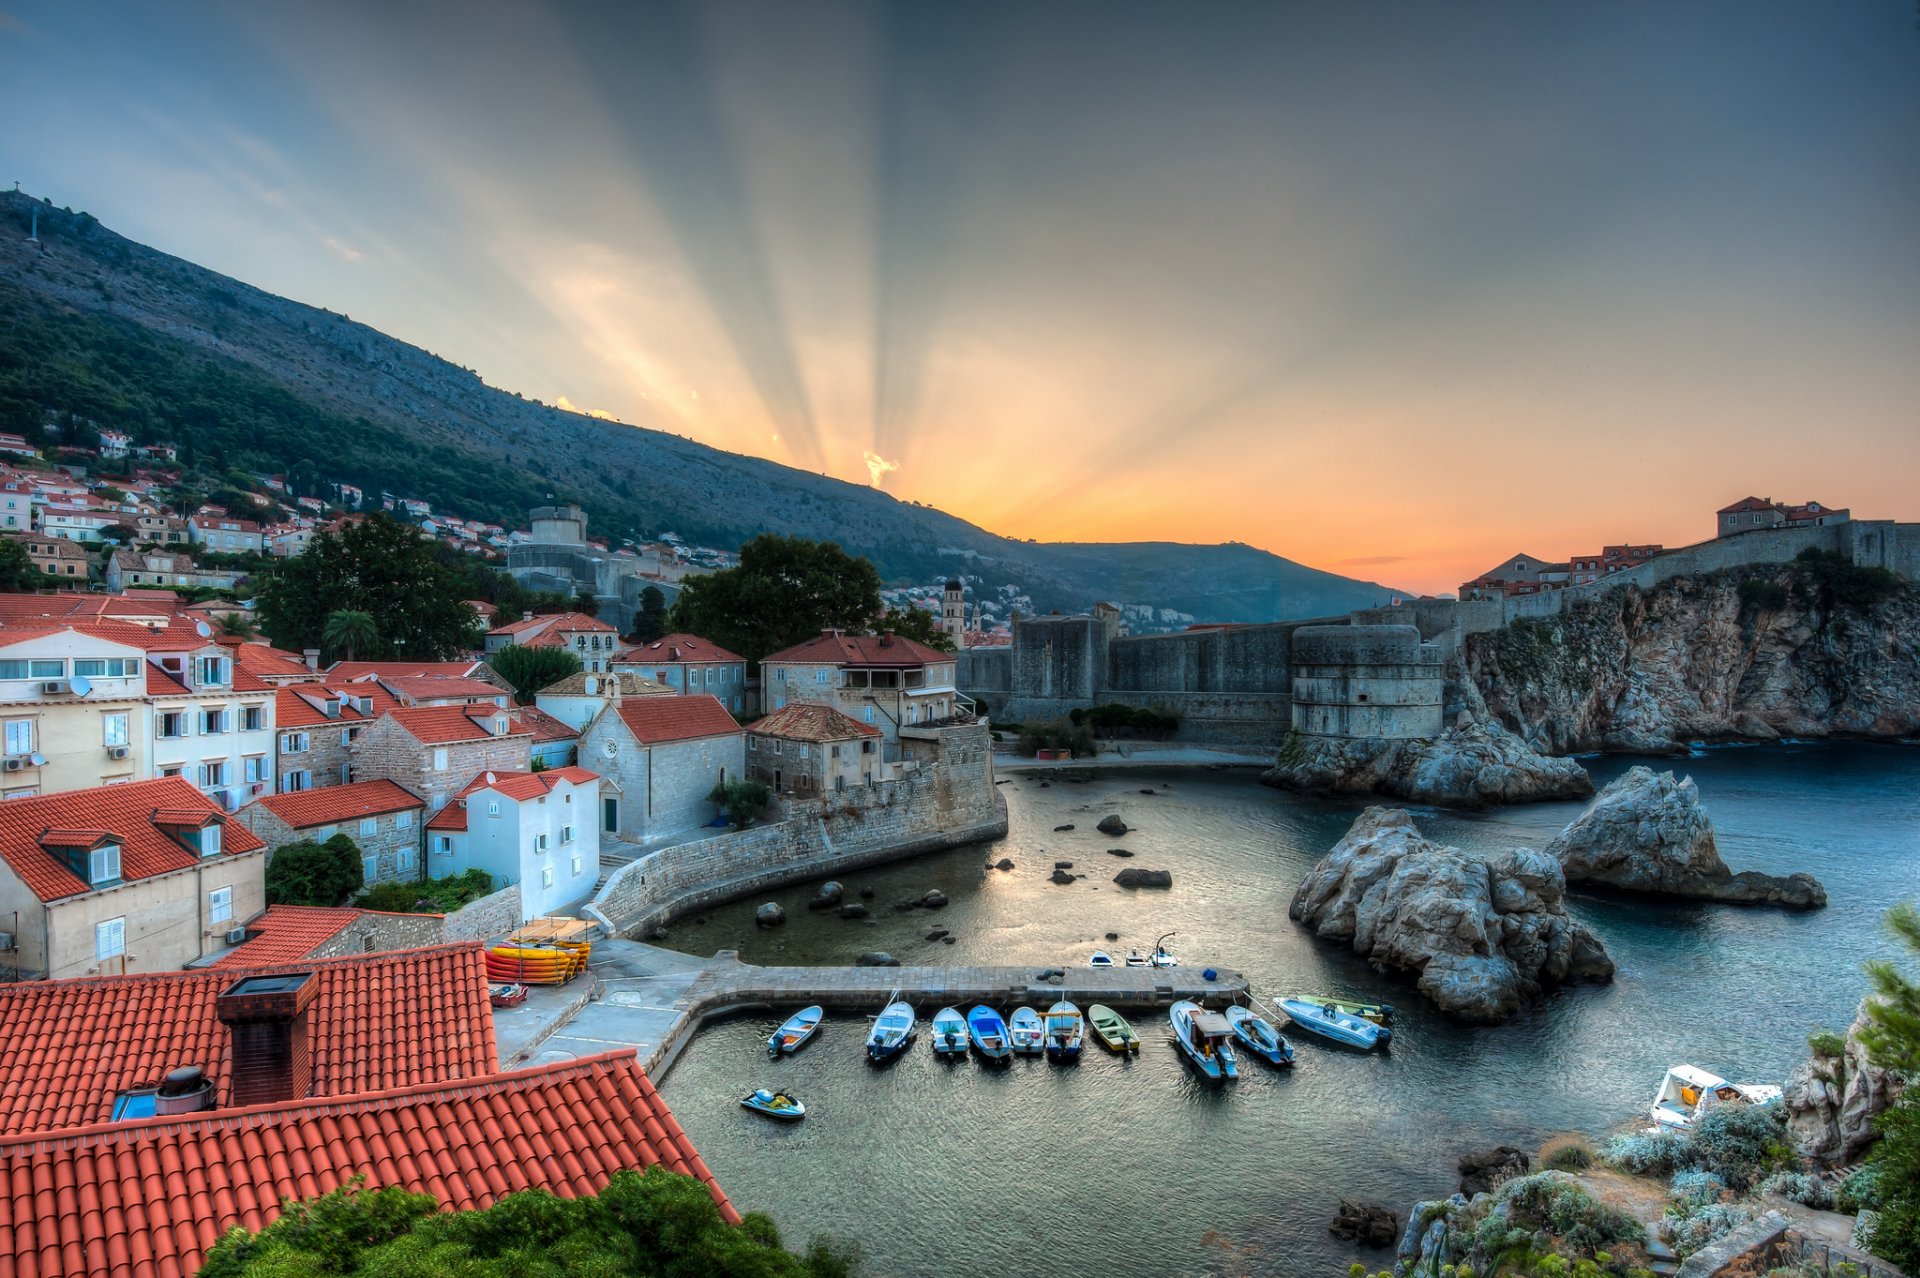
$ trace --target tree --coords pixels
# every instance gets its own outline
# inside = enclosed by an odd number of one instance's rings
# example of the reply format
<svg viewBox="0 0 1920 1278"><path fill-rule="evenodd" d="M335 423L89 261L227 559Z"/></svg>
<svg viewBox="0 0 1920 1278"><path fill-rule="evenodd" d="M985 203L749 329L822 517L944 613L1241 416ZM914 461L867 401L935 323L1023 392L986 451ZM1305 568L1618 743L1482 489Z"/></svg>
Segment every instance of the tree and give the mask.
<svg viewBox="0 0 1920 1278"><path fill-rule="evenodd" d="M216 629L220 635L245 639L252 639L257 633L256 627L245 613L236 611L228 611L220 614L216 624Z"/></svg>
<svg viewBox="0 0 1920 1278"><path fill-rule="evenodd" d="M731 827L737 830L749 825L765 805L771 793L770 787L763 782L739 779L732 779L718 784L709 796L709 800L719 804Z"/></svg>
<svg viewBox="0 0 1920 1278"><path fill-rule="evenodd" d="M689 578L669 614L671 629L695 634L739 654L750 663L831 628L858 633L867 630L881 611L879 573L868 560L847 554L836 543L763 533L741 547L739 567Z"/></svg>
<svg viewBox="0 0 1920 1278"><path fill-rule="evenodd" d="M950 634L942 628L937 618L930 611L910 606L904 611L888 610L880 622L881 629L890 629L899 636L919 642L942 652L955 652L955 645Z"/></svg>
<svg viewBox="0 0 1920 1278"><path fill-rule="evenodd" d="M371 615L363 611L348 609L338 609L328 615L321 632L321 647L335 660L355 661L357 652L371 649L380 642L379 626Z"/></svg>
<svg viewBox="0 0 1920 1278"><path fill-rule="evenodd" d="M631 637L634 642L643 644L653 642L667 633L667 610L664 593L656 586L649 585L640 592L638 609Z"/></svg>
<svg viewBox="0 0 1920 1278"><path fill-rule="evenodd" d="M582 668L579 659L563 648L514 645L503 650L487 659L495 672L513 687L517 704L525 705L532 704L539 690L579 672Z"/></svg>
<svg viewBox="0 0 1920 1278"><path fill-rule="evenodd" d="M597 617L599 605L596 597L589 591L583 589L576 593L570 603L568 610L590 617Z"/></svg>
<svg viewBox="0 0 1920 1278"><path fill-rule="evenodd" d="M1892 960L1878 959L1864 965L1874 994L1867 1006L1867 1024L1859 1035L1875 1064L1911 1075L1920 1075L1920 980L1909 978ZM1887 917L1888 928L1915 958L1920 958L1920 911L1911 901L1895 905Z"/></svg>
<svg viewBox="0 0 1920 1278"><path fill-rule="evenodd" d="M364 613L374 621L373 641L355 647L355 659L446 660L473 649L479 642L478 622L465 593L466 579L438 559L435 542L412 528L379 514L316 537L301 555L287 561L261 584L257 593L259 625L278 646L293 650L326 645L322 637L332 613L344 610Z"/></svg>
<svg viewBox="0 0 1920 1278"><path fill-rule="evenodd" d="M1910 1272L1920 1271L1920 979L1907 975L1891 959L1869 961L1866 970L1873 993L1866 1005L1867 1023L1859 1033L1871 1061L1911 1080L1901 1099L1876 1120L1878 1139L1871 1157L1881 1198L1871 1242L1873 1252ZM1887 925L1913 958L1920 959L1920 910L1911 902L1896 905L1889 913Z"/></svg>
<svg viewBox="0 0 1920 1278"><path fill-rule="evenodd" d="M360 849L346 834L335 834L323 843L306 840L275 848L265 873L265 890L268 903L326 907L338 907L364 886Z"/></svg>
<svg viewBox="0 0 1920 1278"><path fill-rule="evenodd" d="M37 591L46 584L44 575L31 560L24 541L17 536L0 537L0 591L12 592Z"/></svg>

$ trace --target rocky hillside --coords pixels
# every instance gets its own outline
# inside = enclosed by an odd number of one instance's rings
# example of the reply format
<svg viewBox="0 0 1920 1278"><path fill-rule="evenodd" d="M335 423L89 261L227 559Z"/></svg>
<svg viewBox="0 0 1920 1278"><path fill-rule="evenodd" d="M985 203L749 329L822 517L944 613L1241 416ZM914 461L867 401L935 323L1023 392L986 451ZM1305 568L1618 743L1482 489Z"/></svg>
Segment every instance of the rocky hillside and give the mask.
<svg viewBox="0 0 1920 1278"><path fill-rule="evenodd" d="M1465 652L1467 671L1490 713L1542 751L1558 754L1594 750L1663 751L1697 740L1843 736L1895 738L1920 734L1920 589L1887 574L1819 557L1807 562L1674 579L1646 591L1632 586L1604 592L1553 618L1522 622L1500 632L1471 636Z"/></svg>
<svg viewBox="0 0 1920 1278"><path fill-rule="evenodd" d="M1078 609L1097 599L1167 608L1218 621L1254 621L1326 615L1385 601L1387 588L1311 569L1251 547L1162 544L1033 544L1005 539L935 509L903 503L873 489L708 447L677 436L560 411L486 385L478 374L334 313L278 297L115 235L96 219L0 192L0 429L22 429L47 411L71 411L136 435L190 443L204 464L283 470L302 460L370 489L398 486L458 515L512 519L550 494L585 505L597 531L633 536L672 530L706 544L731 545L767 529L831 539L873 559L890 580L926 580L964 570L987 588L1014 585L1041 608ZM41 246L27 244L29 212L38 207Z"/></svg>

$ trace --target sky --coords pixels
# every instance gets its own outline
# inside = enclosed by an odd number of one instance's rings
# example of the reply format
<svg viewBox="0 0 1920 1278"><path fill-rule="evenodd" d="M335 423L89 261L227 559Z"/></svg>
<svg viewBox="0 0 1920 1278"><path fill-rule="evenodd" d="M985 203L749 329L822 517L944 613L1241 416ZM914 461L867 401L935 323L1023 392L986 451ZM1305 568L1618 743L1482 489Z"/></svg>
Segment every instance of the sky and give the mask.
<svg viewBox="0 0 1920 1278"><path fill-rule="evenodd" d="M1920 519L1920 14L1913 0L1687 3L934 3L168 3L0 0L0 180L96 216L118 232L275 292L350 315L532 397L883 488L1011 536L1050 540L1243 541L1315 566L1416 590L1446 590L1517 551L1557 560L1619 542L1682 544L1712 536L1714 510L1746 494L1851 507L1861 517Z"/></svg>

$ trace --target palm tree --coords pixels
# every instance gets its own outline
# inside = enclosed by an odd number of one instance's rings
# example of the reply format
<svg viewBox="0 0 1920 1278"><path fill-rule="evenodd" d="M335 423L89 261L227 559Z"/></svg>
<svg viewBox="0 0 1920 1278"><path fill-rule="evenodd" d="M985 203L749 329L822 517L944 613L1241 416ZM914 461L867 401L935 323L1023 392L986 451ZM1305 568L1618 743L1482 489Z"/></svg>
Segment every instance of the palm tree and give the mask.
<svg viewBox="0 0 1920 1278"><path fill-rule="evenodd" d="M257 629L247 615L241 612L225 612L220 615L217 622L217 630L221 635L245 639L253 638L257 633Z"/></svg>
<svg viewBox="0 0 1920 1278"><path fill-rule="evenodd" d="M380 641L380 634L374 618L365 611L342 609L329 613L324 624L321 638L323 646L338 659L354 661L358 650L376 646Z"/></svg>

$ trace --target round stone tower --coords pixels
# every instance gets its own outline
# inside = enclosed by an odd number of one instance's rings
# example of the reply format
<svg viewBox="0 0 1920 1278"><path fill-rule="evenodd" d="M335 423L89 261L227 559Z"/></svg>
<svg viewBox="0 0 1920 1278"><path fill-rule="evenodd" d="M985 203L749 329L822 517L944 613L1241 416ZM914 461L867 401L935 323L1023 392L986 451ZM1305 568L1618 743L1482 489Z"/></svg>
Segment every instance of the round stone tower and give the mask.
<svg viewBox="0 0 1920 1278"><path fill-rule="evenodd" d="M1422 643L1419 629L1412 625L1329 625L1303 627L1293 632L1290 647L1292 728L1303 735L1339 738L1409 739L1437 737L1443 732L1444 681L1440 654L1436 646Z"/></svg>

